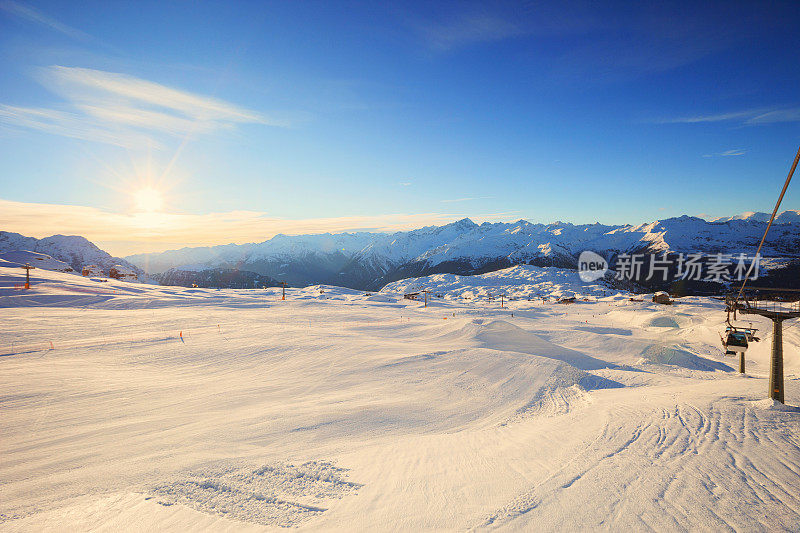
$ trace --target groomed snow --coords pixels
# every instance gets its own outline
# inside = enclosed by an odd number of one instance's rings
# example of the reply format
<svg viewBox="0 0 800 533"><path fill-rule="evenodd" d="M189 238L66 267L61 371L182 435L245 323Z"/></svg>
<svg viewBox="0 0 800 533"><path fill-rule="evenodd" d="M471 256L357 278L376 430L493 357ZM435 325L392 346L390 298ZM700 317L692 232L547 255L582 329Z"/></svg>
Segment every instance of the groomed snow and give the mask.
<svg viewBox="0 0 800 533"><path fill-rule="evenodd" d="M799 330L794 322L784 324L787 407L765 400L770 323L755 318L762 340L747 352L748 375L733 373L736 361L721 354L718 334L725 322L720 301L687 297L670 306L631 301L623 294L565 305L522 298L504 304L485 298L433 298L427 304L402 299L403 285L372 294L327 286L288 290L285 302L279 290L221 290L150 286L35 270L30 291L15 290L25 271L0 266L0 531L269 531L287 528L358 531L502 529L531 531L626 530L796 530L800 520L800 432ZM452 284L479 295L519 285L520 272L512 270ZM549 291L587 291L542 269L540 281L558 284Z"/></svg>

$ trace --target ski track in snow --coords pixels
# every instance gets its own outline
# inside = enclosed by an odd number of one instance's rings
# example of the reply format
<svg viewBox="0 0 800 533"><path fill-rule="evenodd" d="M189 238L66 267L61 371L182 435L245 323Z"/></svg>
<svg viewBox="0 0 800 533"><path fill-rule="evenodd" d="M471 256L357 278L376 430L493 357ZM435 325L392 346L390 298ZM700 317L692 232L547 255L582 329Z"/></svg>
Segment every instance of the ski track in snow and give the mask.
<svg viewBox="0 0 800 533"><path fill-rule="evenodd" d="M765 398L770 323L755 319L765 339L748 350L746 378L732 372L736 362L720 354L718 333L724 322L720 301L689 297L668 308L618 295L567 305L534 301L491 302L432 299L427 307L389 292L374 294L332 287L287 290L287 301L280 301L279 289L245 291L193 289L95 282L73 275L41 271L31 292L13 291L21 273L0 267L0 373L0 531L127 530L265 531L286 528L334 530L468 530L797 531L800 521L800 408L800 327L784 325L787 407L775 406Z"/></svg>
<svg viewBox="0 0 800 533"><path fill-rule="evenodd" d="M489 516L476 529L506 526L531 526L548 523L541 517L560 516L561 523L539 529L560 529L565 524L578 529L683 530L700 528L715 531L759 529L765 525L761 509L778 504L770 519L770 529L792 531L797 527L800 514L800 495L797 491L797 478L800 474L797 437L786 437L787 424L772 414L720 400L702 408L685 403L640 414L634 424L627 416L607 419L601 434L550 476ZM583 502L590 499L598 503L594 516L583 514L580 509L570 508L569 502ZM631 464L646 465L638 469L629 468Z"/></svg>

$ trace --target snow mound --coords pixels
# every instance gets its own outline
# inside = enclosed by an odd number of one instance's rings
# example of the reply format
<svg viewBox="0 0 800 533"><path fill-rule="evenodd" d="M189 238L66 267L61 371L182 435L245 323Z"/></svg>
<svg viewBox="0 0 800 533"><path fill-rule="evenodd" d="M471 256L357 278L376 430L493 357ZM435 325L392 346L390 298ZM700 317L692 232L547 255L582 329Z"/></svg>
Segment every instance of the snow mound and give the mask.
<svg viewBox="0 0 800 533"><path fill-rule="evenodd" d="M545 383L536 393L529 403L518 410L512 421L533 416L555 416L567 413L579 407L587 405L592 401L589 392L595 390L624 387L620 383L581 370L565 363L556 367Z"/></svg>
<svg viewBox="0 0 800 533"><path fill-rule="evenodd" d="M648 363L675 366L693 370L710 371L720 370L723 371L733 371L731 367L723 363L700 357L695 354L688 351L677 345L652 345L641 352L643 362Z"/></svg>
<svg viewBox="0 0 800 533"><path fill-rule="evenodd" d="M529 331L503 320L496 320L480 327L473 336L485 347L500 350L514 351L560 361L582 370L595 370L609 367L608 363L578 351L552 343Z"/></svg>

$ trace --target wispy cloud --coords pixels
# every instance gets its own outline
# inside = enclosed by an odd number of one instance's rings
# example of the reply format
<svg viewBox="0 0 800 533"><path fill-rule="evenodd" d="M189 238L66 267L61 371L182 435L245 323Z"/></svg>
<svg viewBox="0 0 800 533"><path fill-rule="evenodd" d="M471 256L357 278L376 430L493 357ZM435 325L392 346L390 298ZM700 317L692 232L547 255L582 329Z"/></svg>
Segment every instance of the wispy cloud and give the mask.
<svg viewBox="0 0 800 533"><path fill-rule="evenodd" d="M525 34L524 30L514 22L495 15L484 13L461 13L446 22L418 22L417 28L428 46L435 51L444 52L479 43L496 41Z"/></svg>
<svg viewBox="0 0 800 533"><path fill-rule="evenodd" d="M86 41L91 38L88 34L62 23L29 5L9 0L0 2L0 9L23 20L41 25L74 39Z"/></svg>
<svg viewBox="0 0 800 533"><path fill-rule="evenodd" d="M161 145L146 135L137 132L114 130L96 121L86 119L84 115L59 111L50 109L9 106L0 104L0 124L37 130L56 135L131 148L145 148L149 146L160 149Z"/></svg>
<svg viewBox="0 0 800 533"><path fill-rule="evenodd" d="M43 83L72 101L94 101L98 98L112 98L118 101L129 101L138 105L146 105L160 107L190 118L203 121L248 122L270 123L269 119L257 113L214 98L194 94L123 74L90 69L59 66L52 66L41 71Z"/></svg>
<svg viewBox="0 0 800 533"><path fill-rule="evenodd" d="M706 158L721 157L741 156L746 154L747 152L746 150L738 149L731 149L720 152L702 155Z"/></svg>
<svg viewBox="0 0 800 533"><path fill-rule="evenodd" d="M436 53L454 52L472 46L528 36L548 37L580 34L597 27L598 21L592 9L582 0L564 0L558 3L505 1L485 2L465 0L460 2L439 4L431 3L422 9L408 10L397 9L403 23L408 26L427 49Z"/></svg>
<svg viewBox="0 0 800 533"><path fill-rule="evenodd" d="M737 122L747 125L755 125L782 122L796 122L800 121L800 107L794 107L790 108L758 108L715 114L687 116L667 119L656 120L655 123L666 124L678 124L683 123L687 124L702 123L725 122Z"/></svg>
<svg viewBox="0 0 800 533"><path fill-rule="evenodd" d="M703 115L696 115L673 118L657 120L654 122L667 124L670 123L697 123L718 122L736 120L743 120L754 116L759 113L763 113L764 109L760 109L756 110L748 110L715 114Z"/></svg>
<svg viewBox="0 0 800 533"><path fill-rule="evenodd" d="M494 198L491 196L483 196L479 197L467 197L451 199L446 199L440 201L443 203L453 203L473 201L476 200L489 199Z"/></svg>
<svg viewBox="0 0 800 533"><path fill-rule="evenodd" d="M260 113L211 97L195 94L124 74L83 68L53 66L39 70L39 80L48 88L63 98L68 106L67 111L44 108L32 108L0 104L0 122L70 137L136 148L143 144L158 147L161 143L152 137L165 134L184 137L190 134L206 134L223 129L229 129L238 124L255 123L273 126L289 126L287 122L269 118Z"/></svg>
<svg viewBox="0 0 800 533"><path fill-rule="evenodd" d="M465 213L428 213L298 219L292 220L275 217L263 212L241 211L202 214L150 213L121 214L83 206L16 202L0 199L0 228L36 237L43 237L58 233L82 235L98 244L111 243L106 250L118 256L147 251L159 251L182 246L204 246L231 243L261 242L279 233L294 234L357 231L373 231L386 232L412 229L434 224L441 225L465 217ZM513 216L507 213L488 213L469 216L475 221L496 220L511 221Z"/></svg>
<svg viewBox="0 0 800 533"><path fill-rule="evenodd" d="M747 124L764 124L782 122L796 122L800 121L800 107L795 108L790 108L771 111L757 115L747 120Z"/></svg>

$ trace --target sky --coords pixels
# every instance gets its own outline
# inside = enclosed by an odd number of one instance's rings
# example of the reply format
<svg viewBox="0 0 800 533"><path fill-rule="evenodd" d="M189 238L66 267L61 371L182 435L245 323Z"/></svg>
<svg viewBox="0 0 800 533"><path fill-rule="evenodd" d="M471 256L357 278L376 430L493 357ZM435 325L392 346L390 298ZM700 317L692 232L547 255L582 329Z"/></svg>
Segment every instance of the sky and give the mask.
<svg viewBox="0 0 800 533"><path fill-rule="evenodd" d="M796 2L439 2L92 2L31 2L0 0L0 229L40 237L58 233L83 235L115 255L206 245L263 241L274 235L365 230L392 231L450 222L468 216L474 220L633 224L686 214L709 218L751 211L771 211L800 142L800 14ZM800 209L800 185L790 187L781 209Z"/></svg>

